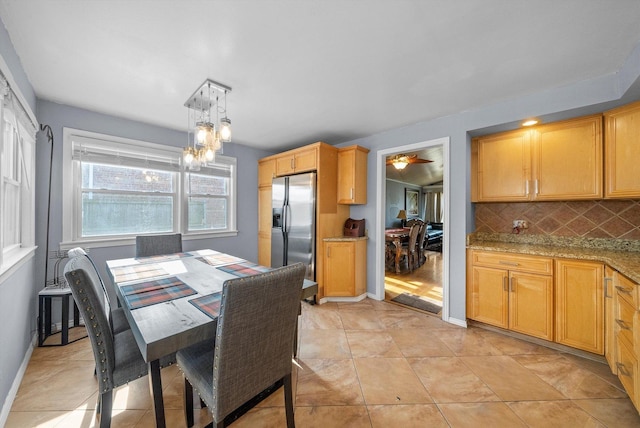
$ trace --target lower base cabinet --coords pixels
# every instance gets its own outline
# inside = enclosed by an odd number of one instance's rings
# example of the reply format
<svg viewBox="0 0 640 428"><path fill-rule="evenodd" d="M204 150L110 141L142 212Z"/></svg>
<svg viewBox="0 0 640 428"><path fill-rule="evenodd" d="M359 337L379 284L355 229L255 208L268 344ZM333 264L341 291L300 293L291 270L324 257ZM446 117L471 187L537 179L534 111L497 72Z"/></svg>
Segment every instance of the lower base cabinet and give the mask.
<svg viewBox="0 0 640 428"><path fill-rule="evenodd" d="M367 242L366 238L325 238L324 243L324 297L355 297L366 293L366 246Z"/></svg>

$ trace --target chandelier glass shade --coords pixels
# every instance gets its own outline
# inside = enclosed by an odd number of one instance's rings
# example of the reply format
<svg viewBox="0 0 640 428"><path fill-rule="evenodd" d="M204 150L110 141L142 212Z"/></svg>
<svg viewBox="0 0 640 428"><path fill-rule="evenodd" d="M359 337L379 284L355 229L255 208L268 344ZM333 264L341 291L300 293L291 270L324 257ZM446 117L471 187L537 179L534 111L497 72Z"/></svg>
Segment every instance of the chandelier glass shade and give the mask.
<svg viewBox="0 0 640 428"><path fill-rule="evenodd" d="M215 162L216 154L222 153L223 143L231 141L231 122L226 115L226 94L231 91L231 88L211 80L207 79L184 104L188 110L188 128L187 145L183 151L183 162L186 168L197 172L201 167ZM190 135L193 131L193 138L192 143Z"/></svg>

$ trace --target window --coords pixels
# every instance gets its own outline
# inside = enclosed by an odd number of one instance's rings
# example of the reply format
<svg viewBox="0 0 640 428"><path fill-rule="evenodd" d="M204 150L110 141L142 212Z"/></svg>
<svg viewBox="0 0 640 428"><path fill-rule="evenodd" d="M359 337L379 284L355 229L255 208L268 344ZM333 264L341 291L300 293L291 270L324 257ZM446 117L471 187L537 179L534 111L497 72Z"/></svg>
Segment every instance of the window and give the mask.
<svg viewBox="0 0 640 428"><path fill-rule="evenodd" d="M33 249L35 228L34 201L35 194L34 183L34 162L35 128L29 115L23 109L14 92L9 87L0 97L0 242L0 273L4 273L28 250ZM0 72L0 87L7 87L7 82Z"/></svg>
<svg viewBox="0 0 640 428"><path fill-rule="evenodd" d="M65 242L98 242L113 241L119 245L139 234L174 233L179 232L186 236L209 236L235 233L235 159L218 155L215 165L203 167L197 172L184 171L181 167L182 150L178 148L69 129L64 129L65 159L70 165L64 179L64 189L74 189L63 203L70 215L65 215L66 226L62 228Z"/></svg>

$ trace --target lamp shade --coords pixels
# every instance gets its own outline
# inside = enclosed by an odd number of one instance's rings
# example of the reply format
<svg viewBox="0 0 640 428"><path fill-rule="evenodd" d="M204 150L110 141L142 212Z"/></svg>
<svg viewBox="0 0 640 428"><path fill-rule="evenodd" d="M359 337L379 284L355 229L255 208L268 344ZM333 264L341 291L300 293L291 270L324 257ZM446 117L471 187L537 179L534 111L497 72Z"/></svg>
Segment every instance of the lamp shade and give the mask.
<svg viewBox="0 0 640 428"><path fill-rule="evenodd" d="M396 218L403 220L405 220L407 219L406 212L405 210L400 210Z"/></svg>

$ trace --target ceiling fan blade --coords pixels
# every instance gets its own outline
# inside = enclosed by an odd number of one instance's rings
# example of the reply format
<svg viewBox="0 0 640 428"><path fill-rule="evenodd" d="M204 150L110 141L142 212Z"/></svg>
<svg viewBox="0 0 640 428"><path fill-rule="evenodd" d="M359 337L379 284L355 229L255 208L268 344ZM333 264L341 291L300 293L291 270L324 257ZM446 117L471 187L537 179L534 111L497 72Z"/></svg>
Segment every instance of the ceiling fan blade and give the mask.
<svg viewBox="0 0 640 428"><path fill-rule="evenodd" d="M429 163L434 162L431 160L427 160L419 158L416 157L416 158L409 159L409 163Z"/></svg>

